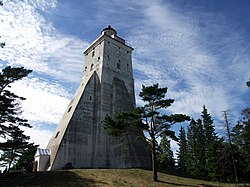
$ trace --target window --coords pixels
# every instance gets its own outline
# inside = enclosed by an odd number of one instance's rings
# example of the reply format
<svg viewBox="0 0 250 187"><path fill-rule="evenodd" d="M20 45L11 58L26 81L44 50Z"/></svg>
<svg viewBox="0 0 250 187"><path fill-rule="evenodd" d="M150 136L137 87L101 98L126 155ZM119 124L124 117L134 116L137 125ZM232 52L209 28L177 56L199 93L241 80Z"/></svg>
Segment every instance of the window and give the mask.
<svg viewBox="0 0 250 187"><path fill-rule="evenodd" d="M98 57L98 62L100 59L100 57Z"/></svg>
<svg viewBox="0 0 250 187"><path fill-rule="evenodd" d="M85 66L85 72L87 70L87 66Z"/></svg>
<svg viewBox="0 0 250 187"><path fill-rule="evenodd" d="M96 56L95 55L95 51L92 52L92 57Z"/></svg>
<svg viewBox="0 0 250 187"><path fill-rule="evenodd" d="M68 110L68 114L71 110L72 106L70 106Z"/></svg>
<svg viewBox="0 0 250 187"><path fill-rule="evenodd" d="M92 100L92 97L90 95L90 100Z"/></svg>
<svg viewBox="0 0 250 187"><path fill-rule="evenodd" d="M95 65L91 64L90 71L94 70L93 69L93 66Z"/></svg>
<svg viewBox="0 0 250 187"><path fill-rule="evenodd" d="M60 132L59 130L56 134L55 138L57 138Z"/></svg>
<svg viewBox="0 0 250 187"><path fill-rule="evenodd" d="M117 69L120 69L120 63L117 63Z"/></svg>

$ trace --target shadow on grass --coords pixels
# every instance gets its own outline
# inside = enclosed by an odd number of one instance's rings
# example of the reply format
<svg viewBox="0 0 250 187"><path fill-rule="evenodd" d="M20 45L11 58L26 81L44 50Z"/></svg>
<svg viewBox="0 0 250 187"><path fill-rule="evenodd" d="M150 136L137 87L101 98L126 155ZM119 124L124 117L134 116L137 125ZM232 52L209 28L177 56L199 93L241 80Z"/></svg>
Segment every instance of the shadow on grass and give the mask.
<svg viewBox="0 0 250 187"><path fill-rule="evenodd" d="M77 187L92 186L96 186L101 184L104 185L103 182L97 181L93 179L83 178L74 173L70 171L64 171L66 170L62 171L51 171L43 172L29 173L23 174L17 179L11 183L11 186L23 186L27 187L31 186L42 187L46 187L50 186L57 187Z"/></svg>
<svg viewBox="0 0 250 187"><path fill-rule="evenodd" d="M192 187L196 187L199 185L188 185L176 183L168 182L160 180L159 180L156 182L167 184L174 186L185 186Z"/></svg>

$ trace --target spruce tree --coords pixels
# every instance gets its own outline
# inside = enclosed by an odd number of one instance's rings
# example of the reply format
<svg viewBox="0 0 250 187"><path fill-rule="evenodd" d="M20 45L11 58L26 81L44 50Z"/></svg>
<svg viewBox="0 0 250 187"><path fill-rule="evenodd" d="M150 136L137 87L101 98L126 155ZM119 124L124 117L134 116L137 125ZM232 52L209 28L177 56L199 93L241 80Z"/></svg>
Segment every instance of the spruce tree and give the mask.
<svg viewBox="0 0 250 187"><path fill-rule="evenodd" d="M186 167L187 173L191 174L192 176L196 176L197 178L196 167L197 167L195 151L196 143L195 136L196 122L193 118L187 128L187 141L186 158Z"/></svg>
<svg viewBox="0 0 250 187"><path fill-rule="evenodd" d="M205 161L204 154L205 146L204 135L204 131L202 123L202 122L199 118L196 122L193 118L189 125L188 129L187 138L187 169L188 173L196 177L205 177L204 170Z"/></svg>
<svg viewBox="0 0 250 187"><path fill-rule="evenodd" d="M204 156L205 148L205 138L203 125L201 120L199 118L196 123L195 136L194 134L196 141L196 145L195 152L197 163L197 174L198 172L200 177L205 177L205 171L204 166L206 162L206 160Z"/></svg>
<svg viewBox="0 0 250 187"><path fill-rule="evenodd" d="M184 173L188 172L187 171L186 168L187 152L187 142L185 129L181 126L181 128L179 132L178 140L179 150L177 152L177 157L178 169Z"/></svg>
<svg viewBox="0 0 250 187"><path fill-rule="evenodd" d="M171 150L171 146L170 144L171 140L166 137L168 136L163 136L158 147L158 157L157 155L158 160L159 168L166 169L174 169L175 165L175 161L173 157L173 151Z"/></svg>
<svg viewBox="0 0 250 187"><path fill-rule="evenodd" d="M205 150L204 155L206 160L205 167L206 174L209 179L217 179L217 178L219 175L218 170L219 170L218 166L219 150L218 151L219 145L219 140L213 124L213 121L205 106L203 106L203 110L201 115L204 128L205 142Z"/></svg>
<svg viewBox="0 0 250 187"><path fill-rule="evenodd" d="M241 133L242 141L242 151L245 157L246 162L247 164L247 168L246 173L250 174L250 108L246 108L242 110L242 116L240 121L243 127L242 130L242 135Z"/></svg>

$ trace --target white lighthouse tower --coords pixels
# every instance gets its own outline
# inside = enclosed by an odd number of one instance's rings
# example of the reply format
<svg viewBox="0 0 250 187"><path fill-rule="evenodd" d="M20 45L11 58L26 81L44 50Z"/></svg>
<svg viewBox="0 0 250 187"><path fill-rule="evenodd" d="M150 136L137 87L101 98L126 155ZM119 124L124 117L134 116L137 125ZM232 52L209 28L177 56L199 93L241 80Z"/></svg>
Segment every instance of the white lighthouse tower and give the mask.
<svg viewBox="0 0 250 187"><path fill-rule="evenodd" d="M134 82L132 68L132 55L133 48L127 45L124 39L117 36L117 32L110 26L102 30L101 34L84 52L85 59L83 67L83 74L81 82L72 100L69 104L59 123L55 133L51 139L47 147L50 153L49 161L43 170L52 170L61 169L67 165L71 165L75 168L124 168L141 167L145 168L150 167L151 160L146 146L146 142L141 140L137 140L136 136L132 134L126 134L118 138L110 137L102 125L103 118L107 115L114 115L119 112L124 111L129 111L135 107Z"/></svg>

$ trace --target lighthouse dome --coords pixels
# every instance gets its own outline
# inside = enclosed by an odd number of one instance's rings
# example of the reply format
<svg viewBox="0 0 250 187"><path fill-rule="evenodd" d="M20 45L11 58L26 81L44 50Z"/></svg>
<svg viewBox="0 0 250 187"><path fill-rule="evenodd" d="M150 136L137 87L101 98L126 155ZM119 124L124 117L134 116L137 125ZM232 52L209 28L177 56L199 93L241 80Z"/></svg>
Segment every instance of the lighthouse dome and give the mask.
<svg viewBox="0 0 250 187"><path fill-rule="evenodd" d="M109 27L104 28L101 32L102 35L106 34L106 35L110 36L115 35L116 37L117 33L116 30L111 27L113 26L109 25L107 26Z"/></svg>

